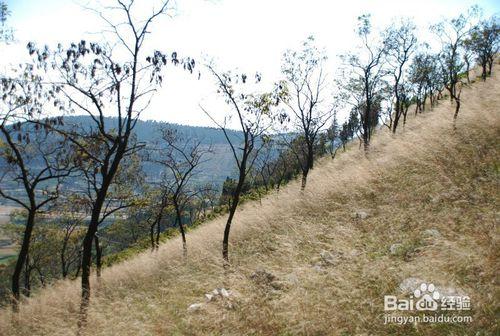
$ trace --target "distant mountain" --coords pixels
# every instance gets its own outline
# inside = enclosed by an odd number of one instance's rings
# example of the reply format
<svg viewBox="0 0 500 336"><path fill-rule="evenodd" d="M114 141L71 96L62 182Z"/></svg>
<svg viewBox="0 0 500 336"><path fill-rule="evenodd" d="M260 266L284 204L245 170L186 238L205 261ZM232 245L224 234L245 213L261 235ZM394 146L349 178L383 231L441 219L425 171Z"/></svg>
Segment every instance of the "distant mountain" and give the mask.
<svg viewBox="0 0 500 336"><path fill-rule="evenodd" d="M152 145L161 138L160 130L164 127L168 127L177 131L183 139L196 140L201 142L201 144L207 148L211 146L213 152L205 157L209 160L200 166L194 180L197 183L213 183L220 187L227 176L233 176L236 172L236 166L230 148L224 135L220 129L212 127L204 127L184 125L150 120L147 121L139 120L134 128L134 132L139 142L143 142L148 145ZM64 118L65 125L74 125L76 124L91 127L95 125L89 116L68 116ZM161 171L159 166L147 163L143 166L148 179L157 180L160 176ZM235 144L243 141L243 133L239 131L228 130L228 135ZM109 128L116 128L117 118L106 118L105 122Z"/></svg>
<svg viewBox="0 0 500 336"><path fill-rule="evenodd" d="M161 136L160 129L164 127L168 127L175 130L185 139L199 140L203 147L212 147L212 153L206 154L207 161L200 165L196 174L193 178L193 182L199 184L211 183L220 188L227 176L233 176L236 172L236 166L229 146L222 131L219 129L211 127L203 127L183 125L156 121L147 121L139 120L136 125L134 132L139 142L143 142L147 145L153 145ZM68 127L71 125L79 125L90 128L95 126L90 116L66 116L63 123ZM161 173L161 168L157 165L150 163L144 163L143 167L147 180L152 181L159 180ZM230 130L228 135L234 143L238 143L242 141L242 132ZM2 186L8 190L20 190L20 186L13 182L9 181L4 181ZM116 128L117 118L105 118L106 128ZM0 198L0 204L9 204L11 203ZM69 181L69 185L76 185L77 180Z"/></svg>

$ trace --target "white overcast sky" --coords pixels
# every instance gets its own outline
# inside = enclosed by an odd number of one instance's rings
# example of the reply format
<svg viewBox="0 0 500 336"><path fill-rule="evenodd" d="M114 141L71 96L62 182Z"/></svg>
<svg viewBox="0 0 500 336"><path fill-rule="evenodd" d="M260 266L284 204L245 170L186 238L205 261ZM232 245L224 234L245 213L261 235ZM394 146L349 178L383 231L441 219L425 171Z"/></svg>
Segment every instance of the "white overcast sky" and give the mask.
<svg viewBox="0 0 500 336"><path fill-rule="evenodd" d="M413 18L420 29L422 38L428 38L426 31L429 25L445 17L455 16L475 4L481 6L486 17L500 12L500 1L496 0L352 0L343 1L323 0L176 0L175 9L171 17L161 17L152 29L151 42L155 49L178 52L181 56L191 56L200 62L213 59L220 70L238 69L249 72L260 71L268 84L280 78L280 62L283 52L288 48L297 47L308 35L314 35L318 46L325 48L329 59L328 70L332 79L336 69L337 56L353 46L356 19L360 14L371 13L374 26L381 29L394 18L403 16ZM101 21L91 12L82 8L89 0L6 0L11 12L10 25L14 28L17 42L8 46L0 46L1 63L20 63L26 55L25 46L28 40L54 47L58 42L78 41L82 39L95 40L96 36L88 33L101 31ZM222 110L221 105L214 102L216 88L210 76L202 76L201 80L180 71L171 71L167 76L162 89L156 96L149 111L143 115L143 119L154 119L184 124L214 126L198 107L200 103L213 110ZM154 0L136 0L137 6L145 10L150 10ZM100 0L104 5L113 0Z"/></svg>

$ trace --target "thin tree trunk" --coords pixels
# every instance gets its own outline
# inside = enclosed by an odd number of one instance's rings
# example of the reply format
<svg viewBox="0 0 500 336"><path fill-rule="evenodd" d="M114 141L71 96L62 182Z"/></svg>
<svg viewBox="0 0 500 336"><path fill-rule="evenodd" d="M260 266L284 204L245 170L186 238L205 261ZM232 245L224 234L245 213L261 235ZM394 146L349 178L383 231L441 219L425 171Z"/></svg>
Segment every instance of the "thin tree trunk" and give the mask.
<svg viewBox="0 0 500 336"><path fill-rule="evenodd" d="M304 191L306 187L307 182L307 178L309 170L310 169L305 169L307 170L303 170L302 174L301 185L301 190Z"/></svg>
<svg viewBox="0 0 500 336"><path fill-rule="evenodd" d="M244 151L239 170L239 176L238 183L232 198L227 221L225 227L224 231L222 248L222 252L224 267L229 267L229 239L232 222L235 213L238 205L245 178L246 172L246 164L248 157L248 153Z"/></svg>
<svg viewBox="0 0 500 336"><path fill-rule="evenodd" d="M93 242L99 223L99 219L102 207L104 203L106 193L109 186L110 180L102 182L104 186L98 195L93 209L92 210L91 219L82 245L83 249L81 261L81 267L82 271L81 284L82 290L78 326L79 330L85 326L87 321L87 313L90 300L90 277L92 258L92 248Z"/></svg>
<svg viewBox="0 0 500 336"><path fill-rule="evenodd" d="M22 244L19 253L12 278L12 292L13 296L12 303L14 311L18 312L18 308L20 296L20 276L26 261L28 254L31 238L35 217L35 207L33 203L32 209L28 213Z"/></svg>
<svg viewBox="0 0 500 336"><path fill-rule="evenodd" d="M31 296L30 295L31 287L30 281L31 275L31 270L29 256L29 252L26 258L24 274L24 287L23 294L27 297Z"/></svg>
<svg viewBox="0 0 500 336"><path fill-rule="evenodd" d="M94 237L95 248L96 252L96 275L99 279L101 277L102 263L101 264L102 254L102 248L100 247L98 235L97 237L97 233Z"/></svg>
<svg viewBox="0 0 500 336"><path fill-rule="evenodd" d="M467 83L470 84L470 74L469 76L470 69L470 65L469 61L467 57L464 57L464 58L466 65L466 73Z"/></svg>
<svg viewBox="0 0 500 336"><path fill-rule="evenodd" d="M454 120L456 120L457 119L460 107L460 98L455 98L456 106L454 116Z"/></svg>
<svg viewBox="0 0 500 336"><path fill-rule="evenodd" d="M174 207L176 211L177 222L179 226L179 228L181 235L183 251L184 258L185 257L187 256L187 247L185 231L183 226L182 219L182 213L181 213L179 205L176 199L174 199Z"/></svg>
<svg viewBox="0 0 500 336"><path fill-rule="evenodd" d="M150 227L150 237L151 247L151 251L154 251L155 249L155 244L154 233L154 229L156 225L156 219Z"/></svg>
<svg viewBox="0 0 500 336"><path fill-rule="evenodd" d="M155 247L155 248L158 252L159 249L160 241L161 227L162 215L157 222L156 230Z"/></svg>

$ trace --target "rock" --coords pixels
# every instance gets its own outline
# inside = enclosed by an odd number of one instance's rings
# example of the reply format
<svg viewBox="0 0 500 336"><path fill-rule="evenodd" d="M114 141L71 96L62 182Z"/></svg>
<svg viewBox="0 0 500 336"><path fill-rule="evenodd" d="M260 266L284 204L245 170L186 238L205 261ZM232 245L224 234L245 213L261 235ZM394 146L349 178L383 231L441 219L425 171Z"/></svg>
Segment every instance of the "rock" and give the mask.
<svg viewBox="0 0 500 336"><path fill-rule="evenodd" d="M431 203L436 204L440 202L441 201L441 197L438 195L434 195L436 196L433 196L430 200Z"/></svg>
<svg viewBox="0 0 500 336"><path fill-rule="evenodd" d="M224 288L219 288L218 291L221 296L225 298L228 298L230 295L230 291L228 291Z"/></svg>
<svg viewBox="0 0 500 336"><path fill-rule="evenodd" d="M195 304L191 304L187 309L188 312L195 312L201 310L203 308L203 304L201 303L193 303Z"/></svg>
<svg viewBox="0 0 500 336"><path fill-rule="evenodd" d="M213 292L207 293L205 295L206 301L209 302L214 300L219 297L225 298L229 298L231 295L232 294L231 291L227 290L224 288L217 288L212 291Z"/></svg>
<svg viewBox="0 0 500 336"><path fill-rule="evenodd" d="M441 236L440 232L436 229L427 229L422 232L422 236L429 238L440 238Z"/></svg>
<svg viewBox="0 0 500 336"><path fill-rule="evenodd" d="M399 243L395 243L390 246L389 251L391 255L396 255L400 254L403 250L403 244Z"/></svg>
<svg viewBox="0 0 500 336"><path fill-rule="evenodd" d="M365 219L369 217L369 213L367 211L363 210L356 210L353 214L353 218L358 219L364 220Z"/></svg>

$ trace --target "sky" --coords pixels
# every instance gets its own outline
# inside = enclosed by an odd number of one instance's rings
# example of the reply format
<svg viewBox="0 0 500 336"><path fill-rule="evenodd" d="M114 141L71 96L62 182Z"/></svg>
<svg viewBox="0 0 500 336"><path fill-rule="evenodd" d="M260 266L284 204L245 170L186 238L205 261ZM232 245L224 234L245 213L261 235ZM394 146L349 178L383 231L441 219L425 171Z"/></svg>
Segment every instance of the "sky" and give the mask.
<svg viewBox="0 0 500 336"><path fill-rule="evenodd" d="M466 11L470 6L477 4L483 9L485 17L500 13L500 1L492 0L410 0L351 0L347 1L319 0L176 0L168 16L160 17L151 29L152 33L149 37L150 47L171 52L175 50L182 56L189 56L197 60L198 70L203 69L202 63L212 62L220 71L233 70L251 73L257 71L262 73L264 80L262 85L267 86L280 79L280 66L282 54L286 49L299 47L301 42L311 35L315 37L317 46L325 49L328 59L325 70L333 81L339 64L338 56L352 48L357 16L371 12L374 27L381 29L397 17L411 17L419 28L420 41L432 38L427 29L429 25L447 17L452 17ZM29 41L34 41L40 45L56 46L58 42L67 43L83 39L94 40L101 38L103 23L94 13L84 7L96 7L95 0L5 0L12 13L9 25L15 29L16 42L10 45L0 45L0 64L19 63L26 59L25 45ZM200 110L200 104L212 112L220 120L227 111L222 98L217 95L215 81L205 72L198 81L198 76L179 70L170 70L167 74L162 87L156 95L148 111L141 118L202 126L214 126L213 122ZM157 0L136 0L139 16L144 14L157 4ZM100 0L104 6L114 0Z"/></svg>

